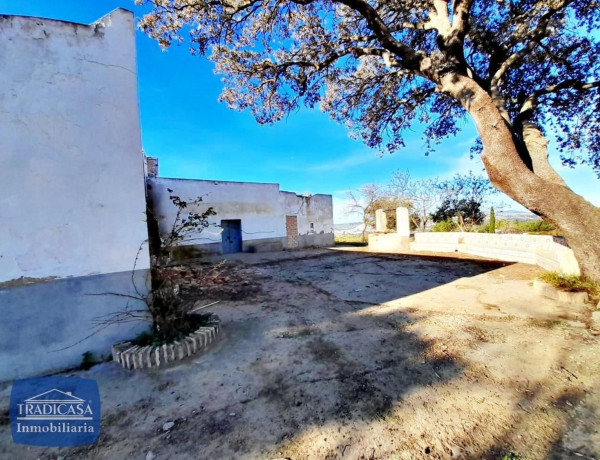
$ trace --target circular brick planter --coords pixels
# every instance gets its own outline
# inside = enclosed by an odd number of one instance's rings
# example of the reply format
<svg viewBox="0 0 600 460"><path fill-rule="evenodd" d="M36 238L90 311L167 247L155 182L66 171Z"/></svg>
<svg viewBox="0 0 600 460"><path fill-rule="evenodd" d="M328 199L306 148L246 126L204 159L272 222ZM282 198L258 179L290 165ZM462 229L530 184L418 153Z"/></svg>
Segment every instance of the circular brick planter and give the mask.
<svg viewBox="0 0 600 460"><path fill-rule="evenodd" d="M127 369L137 369L161 367L183 359L196 354L207 348L211 343L215 341L219 333L220 323L218 316L211 314L206 325L198 329L184 338L171 343L157 346L138 346L129 341L114 344L112 348L112 355L115 362Z"/></svg>

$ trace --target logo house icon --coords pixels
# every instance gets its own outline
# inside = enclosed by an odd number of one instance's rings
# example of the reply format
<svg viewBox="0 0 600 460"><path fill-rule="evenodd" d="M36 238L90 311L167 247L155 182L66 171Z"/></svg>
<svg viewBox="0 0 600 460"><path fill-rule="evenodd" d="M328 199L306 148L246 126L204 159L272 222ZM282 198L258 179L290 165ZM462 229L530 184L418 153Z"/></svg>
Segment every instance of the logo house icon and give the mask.
<svg viewBox="0 0 600 460"><path fill-rule="evenodd" d="M73 377L42 377L14 380L11 392L10 415L12 439L15 443L38 446L57 447L65 447L91 444L97 441L100 427L101 415L100 397L97 382L93 380Z"/></svg>
<svg viewBox="0 0 600 460"><path fill-rule="evenodd" d="M16 420L28 421L35 420L48 420L65 421L78 420L80 421L93 419L93 413L89 404L83 399L73 395L71 392L64 392L55 388L29 398L19 405L19 415Z"/></svg>

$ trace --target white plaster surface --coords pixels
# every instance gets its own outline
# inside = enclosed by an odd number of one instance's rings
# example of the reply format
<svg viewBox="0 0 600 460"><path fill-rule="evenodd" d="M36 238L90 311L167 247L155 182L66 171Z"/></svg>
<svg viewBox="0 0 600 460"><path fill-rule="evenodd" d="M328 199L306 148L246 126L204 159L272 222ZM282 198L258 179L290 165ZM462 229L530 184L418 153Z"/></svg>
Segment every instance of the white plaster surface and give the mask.
<svg viewBox="0 0 600 460"><path fill-rule="evenodd" d="M318 194L309 196L303 196L290 192L281 192L284 210L285 215L294 215L298 217L298 235L327 234L333 233L333 208L331 195Z"/></svg>
<svg viewBox="0 0 600 460"><path fill-rule="evenodd" d="M155 215L159 222L159 231L164 234L169 232L176 217L177 209L168 197L174 194L189 203L201 196L203 200L198 207L188 206L189 211L203 212L209 207L213 207L217 214L209 219L212 226L197 234L188 235L185 242L197 245L221 242L220 220L242 219L242 237L244 241L268 238L286 237L285 218L280 201L278 184L268 184L199 180L160 178L148 178L151 189L149 193L152 198ZM170 194L169 189L174 190Z"/></svg>
<svg viewBox="0 0 600 460"><path fill-rule="evenodd" d="M221 242L221 220L240 219L242 223L242 237L244 241L286 237L285 216L298 216L298 235L308 235L324 233L333 233L333 216L332 199L330 195L315 195L308 197L299 196L294 193L279 191L279 184L199 180L160 178L148 178L155 217L159 220L159 231L164 234L169 232L176 217L177 210L168 196L175 195L189 203L202 196L201 205L188 207L190 211L203 212L211 206L217 214L209 218L211 226L200 233L190 234L184 239L184 244L202 245Z"/></svg>
<svg viewBox="0 0 600 460"><path fill-rule="evenodd" d="M548 235L506 234L496 234L461 232L428 232L424 233L415 233L415 241L411 245L411 251L458 252L507 261L527 263L538 265L548 270L561 272L565 274L579 274L580 270L572 250L554 241L553 237Z"/></svg>
<svg viewBox="0 0 600 460"><path fill-rule="evenodd" d="M409 212L408 208L404 207L398 207L396 210L396 220L397 232L400 237L410 237L410 223Z"/></svg>
<svg viewBox="0 0 600 460"><path fill-rule="evenodd" d="M144 179L140 135L133 14L120 8L90 26L45 19L9 16L0 18L0 71L2 86L0 97L0 158L3 166L0 172L0 282L21 277L78 276L131 270L140 244L146 239ZM143 270L150 265L147 251L142 251L136 267Z"/></svg>
<svg viewBox="0 0 600 460"><path fill-rule="evenodd" d="M391 233L370 233L368 236L368 247L371 252L393 253L398 252L407 252L410 248L410 236L402 236L396 232Z"/></svg>
<svg viewBox="0 0 600 460"><path fill-rule="evenodd" d="M375 211L375 228L376 232L385 232L388 230L387 227L387 217L384 210L379 209Z"/></svg>

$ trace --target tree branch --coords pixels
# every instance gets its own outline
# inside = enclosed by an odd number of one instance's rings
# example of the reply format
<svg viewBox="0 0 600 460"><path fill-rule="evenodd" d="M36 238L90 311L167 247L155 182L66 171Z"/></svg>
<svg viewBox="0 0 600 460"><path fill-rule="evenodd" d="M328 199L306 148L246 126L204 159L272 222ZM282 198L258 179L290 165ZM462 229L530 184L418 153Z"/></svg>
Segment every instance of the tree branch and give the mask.
<svg viewBox="0 0 600 460"><path fill-rule="evenodd" d="M418 52L396 39L389 28L384 22L376 10L365 0L334 0L338 3L345 5L359 13L367 22L369 27L383 46L385 48L396 55L400 60L400 64L407 69L435 81L435 76L431 70L431 63L429 58L422 52Z"/></svg>
<svg viewBox="0 0 600 460"><path fill-rule="evenodd" d="M521 49L519 51L512 54L505 60L500 65L498 69L491 78L490 85L491 88L498 88L501 78L510 67L525 57L534 49L537 44L537 40L533 40L528 43Z"/></svg>
<svg viewBox="0 0 600 460"><path fill-rule="evenodd" d="M563 0L555 6L547 10L540 18L536 27L525 33L520 40L511 46L515 46L519 43L525 43L521 49L511 54L502 62L498 63L498 69L490 69L491 78L490 83L491 88L498 87L503 76L509 68L520 61L529 54L542 39L547 36L548 27L551 19L554 14L568 6L573 0ZM534 11L542 7L537 5L533 9Z"/></svg>
<svg viewBox="0 0 600 460"><path fill-rule="evenodd" d="M453 8L452 30L462 41L466 35L468 31L468 23L470 14L470 10L473 2L473 0L453 0Z"/></svg>
<svg viewBox="0 0 600 460"><path fill-rule="evenodd" d="M583 91L600 87L600 80L587 83L577 79L569 79L560 83L543 88L534 92L525 99L520 112L523 113L529 110L533 110L538 98L546 94L555 93L564 89L574 89L579 91Z"/></svg>
<svg viewBox="0 0 600 460"><path fill-rule="evenodd" d="M526 98L515 121L515 127L521 131L521 135L532 161L533 172L537 175L550 182L567 187L566 183L548 162L548 142L538 125L532 121L536 103L538 98L544 95L558 92L564 89L575 89L581 91L600 87L600 81L586 83L579 80L569 79L557 84L546 87L536 91Z"/></svg>
<svg viewBox="0 0 600 460"><path fill-rule="evenodd" d="M433 0L433 10L430 10L429 19L425 25L427 29L433 29L437 30L439 34L445 37L449 36L451 32L451 26L448 9L448 0Z"/></svg>

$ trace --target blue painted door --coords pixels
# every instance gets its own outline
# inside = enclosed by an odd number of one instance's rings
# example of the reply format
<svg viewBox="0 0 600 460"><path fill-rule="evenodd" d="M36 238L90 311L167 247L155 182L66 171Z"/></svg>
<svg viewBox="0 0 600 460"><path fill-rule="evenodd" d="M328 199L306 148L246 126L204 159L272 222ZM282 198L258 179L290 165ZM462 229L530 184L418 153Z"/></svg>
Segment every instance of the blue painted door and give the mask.
<svg viewBox="0 0 600 460"><path fill-rule="evenodd" d="M222 234L222 250L223 254L242 252L242 241L241 220L221 220Z"/></svg>

